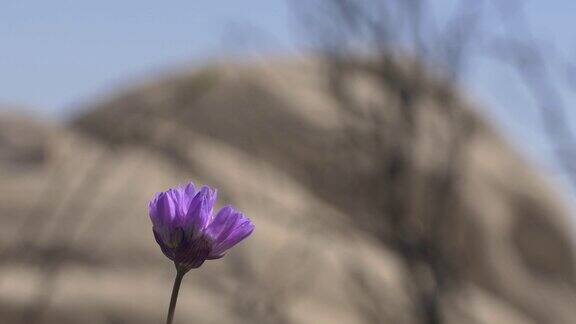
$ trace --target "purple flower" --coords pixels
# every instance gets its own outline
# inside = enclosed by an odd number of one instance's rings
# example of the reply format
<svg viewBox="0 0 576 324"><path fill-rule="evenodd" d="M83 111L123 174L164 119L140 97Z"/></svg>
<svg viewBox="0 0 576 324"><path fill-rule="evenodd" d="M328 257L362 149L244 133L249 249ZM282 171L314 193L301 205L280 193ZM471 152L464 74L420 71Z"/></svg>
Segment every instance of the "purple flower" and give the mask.
<svg viewBox="0 0 576 324"><path fill-rule="evenodd" d="M156 194L149 204L149 213L153 226L154 236L162 251L169 259L173 260L177 268L186 271L201 266L205 260L216 259L223 257L226 251L251 234L255 226L241 213L230 206L223 207L213 217L213 209L217 194L215 189L205 186L198 191L191 182L190 184Z"/></svg>

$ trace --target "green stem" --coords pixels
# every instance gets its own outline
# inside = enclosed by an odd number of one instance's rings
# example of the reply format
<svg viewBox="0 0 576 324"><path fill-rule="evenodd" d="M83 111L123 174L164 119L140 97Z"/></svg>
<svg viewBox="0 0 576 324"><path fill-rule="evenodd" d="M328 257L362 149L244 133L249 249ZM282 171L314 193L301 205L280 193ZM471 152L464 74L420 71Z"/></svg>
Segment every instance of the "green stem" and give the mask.
<svg viewBox="0 0 576 324"><path fill-rule="evenodd" d="M183 278L186 272L179 269L177 269L176 277L174 283L171 298L166 324L172 324L174 316L179 289Z"/></svg>

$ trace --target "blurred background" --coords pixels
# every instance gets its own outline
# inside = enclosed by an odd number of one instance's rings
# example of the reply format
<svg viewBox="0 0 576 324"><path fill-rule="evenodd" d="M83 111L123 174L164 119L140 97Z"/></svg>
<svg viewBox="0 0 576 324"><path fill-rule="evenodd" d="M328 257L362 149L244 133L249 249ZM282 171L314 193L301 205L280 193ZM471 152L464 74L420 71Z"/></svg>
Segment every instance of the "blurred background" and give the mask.
<svg viewBox="0 0 576 324"><path fill-rule="evenodd" d="M255 222L255 233L220 261L210 261L186 277L179 299L175 323L576 323L576 274L574 254L576 179L576 112L576 40L573 33L576 3L566 0L277 0L241 2L227 1L101 1L97 2L4 0L0 7L0 323L164 323L175 269L154 242L146 206L154 193L190 181L219 188L219 205L234 204Z"/></svg>

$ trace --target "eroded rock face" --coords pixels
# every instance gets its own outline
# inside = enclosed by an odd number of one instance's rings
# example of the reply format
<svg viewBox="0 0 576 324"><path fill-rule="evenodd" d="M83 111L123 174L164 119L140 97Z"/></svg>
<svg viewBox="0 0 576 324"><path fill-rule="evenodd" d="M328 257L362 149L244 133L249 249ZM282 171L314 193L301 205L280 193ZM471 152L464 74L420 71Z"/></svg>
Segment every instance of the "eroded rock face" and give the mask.
<svg viewBox="0 0 576 324"><path fill-rule="evenodd" d="M35 167L43 163L47 158L50 133L48 128L38 123L36 123L26 118L17 116L13 114L4 114L0 120L0 161L6 168L16 168Z"/></svg>
<svg viewBox="0 0 576 324"><path fill-rule="evenodd" d="M253 236L222 260L209 262L186 278L176 319L182 323L420 323L422 310L411 286L415 271L380 228L388 226L389 209L382 209L371 180L379 176L383 161L394 160L395 150L384 149L379 156L342 141L343 123L338 101L328 91L323 67L315 61L266 64L225 65L189 72L141 86L93 106L70 127L48 129L49 138L37 123L8 122L14 130L0 130L0 144L5 136L11 145L0 146L0 158L17 165L29 146L43 152L42 163L31 163L27 170L13 171L7 163L1 162L0 229L4 260L0 269L0 314L14 323L26 313L29 321L64 323L156 323L162 321L168 300L173 268L154 243L146 210L147 202L154 192L190 180L219 187L222 203L232 202L252 218L257 227ZM442 317L446 323L572 323L576 318L573 253L565 211L555 193L488 125L459 99L449 109L460 111L471 131L458 161L465 164L451 199L450 222L441 225L442 247L458 267L458 278L438 299ZM432 91L418 100L419 110L410 136L394 137L400 117L392 104L381 104L396 95L381 88L369 77L358 75L350 99L366 105L380 104L389 147L411 147L410 172L399 176L401 181L417 181L415 195L405 196L409 217L421 215L445 194L431 186L447 162L444 157L449 150L447 109ZM396 189L383 186L379 196ZM431 270L426 265L416 267L424 274ZM426 224L427 219L415 217L416 223Z"/></svg>

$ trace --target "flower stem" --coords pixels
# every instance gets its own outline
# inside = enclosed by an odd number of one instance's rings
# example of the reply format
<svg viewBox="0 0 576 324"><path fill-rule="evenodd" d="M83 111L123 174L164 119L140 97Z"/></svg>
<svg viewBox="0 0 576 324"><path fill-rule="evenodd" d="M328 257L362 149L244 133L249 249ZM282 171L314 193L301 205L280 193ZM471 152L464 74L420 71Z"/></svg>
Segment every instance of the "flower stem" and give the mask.
<svg viewBox="0 0 576 324"><path fill-rule="evenodd" d="M182 270L178 269L177 270L176 277L174 282L169 309L166 324L172 324L174 316L176 304L178 296L179 289L183 278L186 272Z"/></svg>

